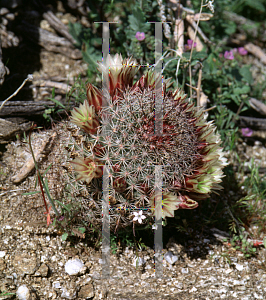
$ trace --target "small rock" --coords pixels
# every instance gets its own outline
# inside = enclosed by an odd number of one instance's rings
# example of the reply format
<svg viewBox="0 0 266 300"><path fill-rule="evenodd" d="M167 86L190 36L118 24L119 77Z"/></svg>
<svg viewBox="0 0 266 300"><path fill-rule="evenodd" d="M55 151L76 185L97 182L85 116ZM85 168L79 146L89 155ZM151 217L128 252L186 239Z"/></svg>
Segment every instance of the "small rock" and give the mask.
<svg viewBox="0 0 266 300"><path fill-rule="evenodd" d="M189 293L193 293L197 291L197 288L195 287L191 287L193 288L189 290Z"/></svg>
<svg viewBox="0 0 266 300"><path fill-rule="evenodd" d="M59 281L54 281L56 282L53 282L52 286L56 289L57 289L61 288L61 285Z"/></svg>
<svg viewBox="0 0 266 300"><path fill-rule="evenodd" d="M246 283L243 281L235 280L234 279L233 284L235 287L236 285L239 286L243 285Z"/></svg>
<svg viewBox="0 0 266 300"><path fill-rule="evenodd" d="M170 251L168 251L164 256L165 260L170 264L173 265L178 259L179 258Z"/></svg>
<svg viewBox="0 0 266 300"><path fill-rule="evenodd" d="M100 273L99 273L95 271L94 271L92 275L91 274L92 278L93 278L97 280L101 278L101 277Z"/></svg>
<svg viewBox="0 0 266 300"><path fill-rule="evenodd" d="M9 13L9 10L6 8L4 7L0 9L0 15L4 15Z"/></svg>
<svg viewBox="0 0 266 300"><path fill-rule="evenodd" d="M181 289L183 289L183 283L178 281L176 281L172 283L178 288Z"/></svg>
<svg viewBox="0 0 266 300"><path fill-rule="evenodd" d="M16 134L20 132L20 129L18 125L13 123L13 122L8 121L3 119L0 119L0 144L5 142L15 137ZM12 228L8 225L6 225L5 227L6 229L10 229ZM8 228L9 227L11 228Z"/></svg>
<svg viewBox="0 0 266 300"><path fill-rule="evenodd" d="M263 299L263 297L259 295L258 295L255 291L253 295L255 299Z"/></svg>
<svg viewBox="0 0 266 300"><path fill-rule="evenodd" d="M3 272L6 268L6 266L5 262L1 257L0 260L0 278L6 277L5 276Z"/></svg>
<svg viewBox="0 0 266 300"><path fill-rule="evenodd" d="M76 288L73 283L72 285L71 282L66 288L66 286L61 289L62 291L61 298L72 299L76 299L77 297L76 298L77 294L76 296L77 293Z"/></svg>
<svg viewBox="0 0 266 300"><path fill-rule="evenodd" d="M184 274L190 273L189 272L188 268L181 268L181 272Z"/></svg>
<svg viewBox="0 0 266 300"><path fill-rule="evenodd" d="M216 292L220 294L224 294L227 293L227 289L225 288L221 288L223 289L217 289Z"/></svg>
<svg viewBox="0 0 266 300"><path fill-rule="evenodd" d="M42 264L39 269L35 272L34 276L37 276L46 277L48 273L48 269L47 265L43 264Z"/></svg>
<svg viewBox="0 0 266 300"><path fill-rule="evenodd" d="M236 265L235 263L235 266L238 271L242 271L244 268L244 266L237 263Z"/></svg>
<svg viewBox="0 0 266 300"><path fill-rule="evenodd" d="M5 16L8 20L13 21L15 19L15 15L12 13L7 13L9 14L5 14L7 15Z"/></svg>
<svg viewBox="0 0 266 300"><path fill-rule="evenodd" d="M0 272L4 270L6 267L5 261L1 258L0 259Z"/></svg>
<svg viewBox="0 0 266 300"><path fill-rule="evenodd" d="M77 259L71 259L73 260L68 260L65 265L65 271L70 275L84 274L86 270L86 267L81 260Z"/></svg>
<svg viewBox="0 0 266 300"><path fill-rule="evenodd" d="M78 294L79 298L85 299L89 299L94 297L95 293L94 294L94 289L92 283L88 283L90 284L87 284L81 287L81 288Z"/></svg>
<svg viewBox="0 0 266 300"><path fill-rule="evenodd" d="M28 300L30 296L30 292L26 285L23 285L19 287L16 294L17 294L17 297L21 300Z"/></svg>
<svg viewBox="0 0 266 300"><path fill-rule="evenodd" d="M2 17L1 21L2 25L7 26L8 24L8 20L6 18Z"/></svg>

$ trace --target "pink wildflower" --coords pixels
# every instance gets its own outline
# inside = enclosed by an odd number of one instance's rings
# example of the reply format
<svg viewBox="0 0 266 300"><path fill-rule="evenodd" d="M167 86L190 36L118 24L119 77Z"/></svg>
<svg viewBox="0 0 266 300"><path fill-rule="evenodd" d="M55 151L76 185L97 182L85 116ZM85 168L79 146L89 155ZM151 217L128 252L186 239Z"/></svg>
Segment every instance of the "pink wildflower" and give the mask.
<svg viewBox="0 0 266 300"><path fill-rule="evenodd" d="M225 51L224 56L225 59L232 60L234 59L234 55L232 50L230 51Z"/></svg>
<svg viewBox="0 0 266 300"><path fill-rule="evenodd" d="M140 32L138 31L135 36L138 41L141 41L145 39L145 33L144 32Z"/></svg>
<svg viewBox="0 0 266 300"><path fill-rule="evenodd" d="M238 53L241 55L245 55L249 52L243 47L239 47L238 49Z"/></svg>
<svg viewBox="0 0 266 300"><path fill-rule="evenodd" d="M193 43L193 40L188 39L187 42L188 43L184 45L185 51L191 50L193 44L194 49L196 46L196 42Z"/></svg>
<svg viewBox="0 0 266 300"><path fill-rule="evenodd" d="M242 128L241 131L243 136L247 137L251 137L253 133L253 131L249 128Z"/></svg>

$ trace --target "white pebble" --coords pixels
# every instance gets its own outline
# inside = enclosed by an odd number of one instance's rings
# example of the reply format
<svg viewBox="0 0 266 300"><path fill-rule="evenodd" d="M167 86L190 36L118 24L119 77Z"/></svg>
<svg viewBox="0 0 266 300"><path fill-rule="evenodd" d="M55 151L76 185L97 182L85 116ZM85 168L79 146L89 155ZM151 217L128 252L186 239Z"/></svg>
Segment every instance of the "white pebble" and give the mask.
<svg viewBox="0 0 266 300"><path fill-rule="evenodd" d="M54 281L56 282L53 282L52 286L57 289L61 287L61 285L59 281Z"/></svg>
<svg viewBox="0 0 266 300"><path fill-rule="evenodd" d="M73 260L68 260L65 265L65 271L70 275L76 275L84 270L84 268L86 268L81 260L77 259L71 259Z"/></svg>
<svg viewBox="0 0 266 300"><path fill-rule="evenodd" d="M181 272L184 274L190 273L189 272L188 268L181 268Z"/></svg>
<svg viewBox="0 0 266 300"><path fill-rule="evenodd" d="M5 251L0 251L0 258L4 257L6 253Z"/></svg>
<svg viewBox="0 0 266 300"><path fill-rule="evenodd" d="M244 266L239 264L235 264L235 266L238 271L242 271L244 268Z"/></svg>
<svg viewBox="0 0 266 300"><path fill-rule="evenodd" d="M197 288L196 287L192 287L191 291L190 289L189 292L190 293L192 293L197 291Z"/></svg>
<svg viewBox="0 0 266 300"><path fill-rule="evenodd" d="M165 260L170 264L173 265L178 259L179 258L170 251L168 251L164 256Z"/></svg>
<svg viewBox="0 0 266 300"><path fill-rule="evenodd" d="M17 297L21 300L28 300L30 296L30 294L29 290L26 285L23 285L19 287L16 294L17 294Z"/></svg>

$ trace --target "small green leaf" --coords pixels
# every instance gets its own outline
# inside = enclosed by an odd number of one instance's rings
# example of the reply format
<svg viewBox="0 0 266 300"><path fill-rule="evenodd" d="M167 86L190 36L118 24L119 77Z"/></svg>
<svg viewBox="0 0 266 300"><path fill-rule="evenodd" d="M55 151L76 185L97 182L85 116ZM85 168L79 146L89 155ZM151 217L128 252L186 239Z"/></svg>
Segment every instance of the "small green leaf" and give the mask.
<svg viewBox="0 0 266 300"><path fill-rule="evenodd" d="M41 191L34 191L32 192L24 193L21 195L31 195L39 193L41 193Z"/></svg>
<svg viewBox="0 0 266 300"><path fill-rule="evenodd" d="M61 237L64 242L67 238L68 236L68 233L64 233L64 235L63 233Z"/></svg>
<svg viewBox="0 0 266 300"><path fill-rule="evenodd" d="M52 162L45 171L43 175L43 178L51 167L52 165Z"/></svg>
<svg viewBox="0 0 266 300"><path fill-rule="evenodd" d="M87 228L81 227L77 229L79 230L79 231L83 233L87 230L85 229Z"/></svg>
<svg viewBox="0 0 266 300"><path fill-rule="evenodd" d="M60 101L59 101L54 98L47 98L52 101L57 105L60 106L65 109L64 103L63 105Z"/></svg>
<svg viewBox="0 0 266 300"><path fill-rule="evenodd" d="M55 200L55 201L69 212L70 212L70 209L64 204L58 200Z"/></svg>
<svg viewBox="0 0 266 300"><path fill-rule="evenodd" d="M73 23L69 22L69 32L77 42L77 47L80 48L82 44L82 40L81 35L82 37L82 32L83 28L81 24L77 22Z"/></svg>
<svg viewBox="0 0 266 300"><path fill-rule="evenodd" d="M247 83L251 84L253 83L253 79L252 74L250 70L250 66L248 65L246 65L242 67L239 70L239 72L243 78L244 78Z"/></svg>

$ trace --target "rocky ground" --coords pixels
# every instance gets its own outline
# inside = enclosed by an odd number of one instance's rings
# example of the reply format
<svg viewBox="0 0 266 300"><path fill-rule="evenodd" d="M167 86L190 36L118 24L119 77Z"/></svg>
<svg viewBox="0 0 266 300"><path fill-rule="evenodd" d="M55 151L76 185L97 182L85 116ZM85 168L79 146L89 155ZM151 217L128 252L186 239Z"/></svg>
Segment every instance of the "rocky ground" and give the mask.
<svg viewBox="0 0 266 300"><path fill-rule="evenodd" d="M178 241L171 240L164 251L165 257L169 257L169 251L175 255L170 263L164 259L163 263L164 267L163 278L156 278L154 274L153 255L153 250L149 249L139 252L139 260L142 264L136 268L136 257L132 250L127 248L121 253L111 256L111 273L110 278L101 280L101 253L79 241L75 246L71 247L69 242L62 242L61 237L51 228L36 228L29 225L24 226L14 224L8 225L3 225L1 229L1 249L0 254L1 290L15 293L24 288L25 296L18 299L148 299L260 299L265 299L266 291L265 257L266 253L265 249L261 249L258 257L247 261L238 253L232 252L229 257L223 256L224 246L216 240L221 236L221 232L213 231L216 236L210 235L208 237L197 235L197 244L190 244L189 239L186 246L181 247ZM74 275L69 275L66 271L66 263L77 258L83 263L76 271ZM13 296L7 296L0 299L9 299ZM194 254L198 259L193 259ZM231 264L227 263L230 258ZM172 262L177 259L173 265Z"/></svg>
<svg viewBox="0 0 266 300"><path fill-rule="evenodd" d="M148 247L141 249L137 252L128 247L117 249L116 253L111 255L110 278L102 279L102 257L101 250L90 242L81 238L62 241L62 233L51 226L47 227L45 211L41 194L23 195L23 193L35 191L36 174L28 166L31 156L28 145L21 135L7 142L1 149L0 167L0 299L60 299L139 299L171 299L175 300L180 299L266 299L266 251L264 247L257 248L257 257L246 259L242 253L234 250L224 240L229 234L212 227L197 231L196 229L191 230L189 235L184 234L182 240L178 240L175 233L165 241L163 264L163 277L157 278L154 269L154 250ZM65 162L64 149L69 135L62 124L55 124L52 129L40 129L32 134L33 150L40 155L40 168L43 172L52 163L47 176L53 197L59 197L64 183ZM39 54L39 67L33 72L34 80L52 79L56 80L68 78L70 84L79 73L85 78L87 65L83 61L67 57L63 54L51 52L41 48ZM265 137L263 132L241 141L240 149L244 159L250 160L253 156L260 165L265 167ZM34 99L38 101L51 96L51 87L39 85L33 88L29 87ZM72 17L62 11L57 15L63 20ZM39 26L52 31L46 21ZM58 100L65 96L61 93Z"/></svg>

